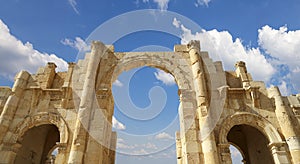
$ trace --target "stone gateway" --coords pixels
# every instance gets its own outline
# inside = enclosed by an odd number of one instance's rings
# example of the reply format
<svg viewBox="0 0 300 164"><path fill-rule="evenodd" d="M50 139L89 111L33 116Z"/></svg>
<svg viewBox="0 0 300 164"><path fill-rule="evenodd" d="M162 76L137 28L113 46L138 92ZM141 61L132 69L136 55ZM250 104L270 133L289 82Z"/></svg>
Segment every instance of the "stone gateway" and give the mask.
<svg viewBox="0 0 300 164"><path fill-rule="evenodd" d="M112 131L112 118L114 111L114 102L112 92L112 84L123 71L143 66L157 67L173 75L177 83L180 102L178 111L180 122L180 131L176 133L177 164L232 164L229 146L233 145L239 149L243 157L243 162L249 164L300 164L300 94L289 96L282 96L277 87L266 88L263 82L253 80L243 61L237 61L235 71L224 71L221 62L213 62L209 57L208 53L201 51L199 41L192 41L186 45L175 45L174 52L114 52L114 47L105 45L100 42L94 41L91 47L91 52L87 53L84 58L75 63L70 63L67 72L55 72L56 63L49 63L34 74L22 71L16 75L14 84L12 88L0 87L0 163L29 164L33 163L104 164L113 164L115 160L115 154L117 134ZM58 151L55 159L51 154L54 150Z"/></svg>

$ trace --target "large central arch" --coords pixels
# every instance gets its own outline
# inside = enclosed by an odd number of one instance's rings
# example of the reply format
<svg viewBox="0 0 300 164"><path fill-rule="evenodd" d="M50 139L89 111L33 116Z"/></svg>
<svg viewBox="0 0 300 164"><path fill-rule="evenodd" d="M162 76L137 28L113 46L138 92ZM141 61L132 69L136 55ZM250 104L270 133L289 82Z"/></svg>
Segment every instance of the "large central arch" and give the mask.
<svg viewBox="0 0 300 164"><path fill-rule="evenodd" d="M220 63L213 63L207 53L200 53L200 43L197 41L193 41L186 45L175 46L175 52L114 52L113 46L106 46L99 42L93 42L91 53L87 54L79 69L73 71L82 77L82 72L86 72L85 79L81 81L83 87L76 92L81 98L79 103L78 117L79 119L76 124L78 131L75 130L69 161L70 163L81 158L87 158L80 155L87 150L83 139L76 138L82 129L88 129L90 135L87 147L98 145L104 144L110 150L114 149L115 144L111 143L111 135L103 135L96 131L94 127L98 127L107 132L111 129L111 125L114 107L112 92L112 84L123 71L143 66L149 66L161 69L173 75L177 84L179 89L178 93L180 98L179 112L180 126L180 135L178 135L181 140L178 144L182 155L179 159L185 163L198 162L204 160L201 156L202 152L201 140L205 140L209 146L205 146L204 156L207 161L218 160L215 152L217 151L212 131L213 131L215 120L219 118L221 113L210 112L209 108L221 108L217 105L222 104L225 97L223 90L225 83L225 74ZM200 131L200 122L204 128L202 129L206 133L199 141ZM108 151L102 151L104 157L109 155ZM199 117L203 118L205 120L199 121ZM210 104L211 99L216 102ZM73 79L82 79L80 76ZM97 151L101 151L101 148L96 148ZM100 157L94 161L100 161ZM192 144L195 148L191 149ZM220 96L224 98L221 101ZM223 88L217 88L222 86ZM74 145L80 145L75 147Z"/></svg>
<svg viewBox="0 0 300 164"><path fill-rule="evenodd" d="M188 67L190 67L190 64L187 57L182 56L181 57L182 53L174 52L153 52L149 53L145 52L129 52L127 53L115 53L116 56L123 56L118 62L118 63L112 76L112 78L111 83L116 80L116 78L121 72L144 66L148 66L158 68L164 70L164 71L173 75L178 85L180 90L192 90L194 87L193 83L192 70Z"/></svg>

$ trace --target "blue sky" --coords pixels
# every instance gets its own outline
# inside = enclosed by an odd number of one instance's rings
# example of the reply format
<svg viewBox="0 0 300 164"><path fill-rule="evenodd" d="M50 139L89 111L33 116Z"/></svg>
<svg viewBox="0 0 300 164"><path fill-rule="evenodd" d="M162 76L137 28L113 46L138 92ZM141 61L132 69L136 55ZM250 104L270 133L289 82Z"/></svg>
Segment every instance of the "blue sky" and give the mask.
<svg viewBox="0 0 300 164"><path fill-rule="evenodd" d="M92 0L88 1L78 0L48 0L44 1L34 0L29 1L21 0L0 0L0 86L11 86L15 74L23 69L35 74L38 67L42 66L49 61L55 61L58 66L58 71L64 71L67 67L66 62L73 62L77 60L79 51L89 51L89 41L94 38L98 39L110 45L112 34L122 33L125 29L127 21L140 28L153 20L164 18L163 24L153 24L154 30L134 31L112 42L115 46L115 51L160 50L172 50L174 44L186 43L192 39L200 39L202 50L208 51L213 60L221 60L225 70L233 70L234 63L239 60L244 60L248 66L248 70L253 76L254 80L264 80L267 86L278 85L283 95L299 93L300 89L300 0L253 0L249 1L241 0L192 0L188 1L182 0ZM151 112L152 100L155 101L158 96L166 95L166 104L159 115L154 119L150 119L146 121L139 121L126 116L123 111L116 107L115 114L115 128L120 134L118 142L120 151L141 153L160 152L154 156L139 157L138 161L134 160L136 156L132 157L124 155L117 155L117 163L166 163L175 162L174 133L176 129L177 112L178 104L177 87L169 75L154 68L145 67L125 72L119 76L118 81L114 83L114 95L116 100L119 93L128 90L130 97L139 111L145 108ZM126 13L144 9L158 9L154 12L145 11L149 16L139 19L130 19ZM120 25L111 21L121 14L125 14L128 20L119 21ZM106 23L114 25L95 35L96 29ZM125 87L125 77L133 73L129 87ZM138 141L134 138L125 138L131 135L148 136ZM162 25L168 30L163 32L158 30ZM148 97L148 93L154 90L152 99ZM159 151L166 147L164 152Z"/></svg>

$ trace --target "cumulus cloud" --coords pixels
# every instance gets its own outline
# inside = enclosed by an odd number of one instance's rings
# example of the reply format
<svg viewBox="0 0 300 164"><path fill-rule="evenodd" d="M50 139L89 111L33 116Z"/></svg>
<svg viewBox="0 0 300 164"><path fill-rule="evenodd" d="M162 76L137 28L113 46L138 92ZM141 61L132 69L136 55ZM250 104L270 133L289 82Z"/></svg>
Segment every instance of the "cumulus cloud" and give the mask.
<svg viewBox="0 0 300 164"><path fill-rule="evenodd" d="M76 6L77 6L77 4L76 0L68 0L68 2L76 13L79 14L79 12Z"/></svg>
<svg viewBox="0 0 300 164"><path fill-rule="evenodd" d="M119 80L118 79L114 81L113 84L114 86L121 87L123 86L123 83Z"/></svg>
<svg viewBox="0 0 300 164"><path fill-rule="evenodd" d="M138 150L134 150L133 153L135 155L141 155L150 154L144 149L140 149Z"/></svg>
<svg viewBox="0 0 300 164"><path fill-rule="evenodd" d="M125 140L121 138L117 138L117 148L120 149L133 149L137 147L139 146L136 144L132 145L128 145L125 141Z"/></svg>
<svg viewBox="0 0 300 164"><path fill-rule="evenodd" d="M126 128L126 127L123 123L119 122L113 115L112 122L113 129L114 128L120 130L125 130Z"/></svg>
<svg viewBox="0 0 300 164"><path fill-rule="evenodd" d="M282 91L282 94L285 95L300 91L300 30L290 31L288 30L287 26L283 26L278 29L275 29L267 25L258 30L258 47L244 46L240 38L233 39L232 35L227 31L219 31L215 29L208 31L204 30L194 33L192 33L190 29L186 28L180 21L174 18L173 25L181 30L182 32L181 40L182 44L186 44L191 40L200 40L201 48L202 51L208 51L211 58L215 61L219 60L222 61L225 70L233 70L234 62L241 60L246 62L247 66L248 72L252 74L254 80L262 80L270 84L279 85ZM267 53L268 58L265 57Z"/></svg>
<svg viewBox="0 0 300 164"><path fill-rule="evenodd" d="M294 31L288 31L288 28L285 26L279 28L278 30L266 25L257 31L259 32L258 38L258 42L261 47L269 54L273 57L279 59L282 63L286 64L286 63L291 65L291 66L299 69L300 53L300 30Z"/></svg>
<svg viewBox="0 0 300 164"><path fill-rule="evenodd" d="M162 10L167 10L168 6L169 0L153 0L153 2L157 3L159 9Z"/></svg>
<svg viewBox="0 0 300 164"><path fill-rule="evenodd" d="M40 66L45 66L47 62L54 62L58 66L57 71L64 71L68 69L68 64L62 59L58 57L54 54L49 54L40 52L34 48L32 44L28 42L24 43L11 34L9 29L7 25L0 19L0 71L0 75L11 80L12 80L16 73L21 70L25 70L31 73L35 73Z"/></svg>
<svg viewBox="0 0 300 164"><path fill-rule="evenodd" d="M144 147L148 149L158 149L156 145L152 143L148 142L148 143L142 145L142 147Z"/></svg>
<svg viewBox="0 0 300 164"><path fill-rule="evenodd" d="M79 51L84 52L88 51L90 50L90 46L82 39L80 37L76 37L75 40L72 40L67 38L61 41L62 44L69 46Z"/></svg>
<svg viewBox="0 0 300 164"><path fill-rule="evenodd" d="M233 67L236 62L241 60L246 62L248 71L252 74L255 80L260 80L269 81L272 76L275 72L275 69L269 61L265 57L259 48L248 48L243 45L241 40L238 38L234 40L231 34L227 31L217 31L216 29L208 31L204 30L197 32L193 34L190 29L187 28L177 20L174 17L173 24L180 26L182 33L181 40L182 44L187 44L191 40L200 40L201 48L202 51L208 51L211 58L215 61L221 60L226 70L233 70Z"/></svg>
<svg viewBox="0 0 300 164"><path fill-rule="evenodd" d="M155 71L154 74L157 80L161 81L162 83L168 86L170 86L176 84L176 83L173 76L171 74L167 73L166 72L159 69L158 68L156 73Z"/></svg>
<svg viewBox="0 0 300 164"><path fill-rule="evenodd" d="M281 91L285 94L290 93L292 89L300 91L300 30L288 31L287 26L283 26L278 29L274 29L267 25L258 30L259 34L258 35L258 42L260 46L264 49L267 54L274 58L273 64L278 66L278 68L284 68L289 71L281 71L286 73L282 73L279 75L283 77L280 85ZM288 81L291 81L292 88L287 87L289 86Z"/></svg>
<svg viewBox="0 0 300 164"><path fill-rule="evenodd" d="M204 5L208 6L208 4L212 1L210 0L196 0L195 6L198 7L200 5Z"/></svg>
<svg viewBox="0 0 300 164"><path fill-rule="evenodd" d="M163 132L158 134L153 138L158 139L166 140L170 140L174 139L172 136L165 132Z"/></svg>
<svg viewBox="0 0 300 164"><path fill-rule="evenodd" d="M157 4L157 8L161 10L162 11L164 11L168 9L168 4L170 0L152 0L152 2ZM151 1L149 0L142 0L143 3L148 3ZM137 6L138 5L140 1L138 0L136 2Z"/></svg>
<svg viewBox="0 0 300 164"><path fill-rule="evenodd" d="M117 148L124 149L133 149L137 152L141 150L141 149L146 150L144 149L151 151L151 152L158 149L156 145L152 143L148 142L149 143L139 144L131 144L131 145L125 142L125 140L121 138L118 138L117 141Z"/></svg>
<svg viewBox="0 0 300 164"><path fill-rule="evenodd" d="M181 22L178 20L176 19L178 18L174 18L172 24L177 28L179 28L181 26Z"/></svg>

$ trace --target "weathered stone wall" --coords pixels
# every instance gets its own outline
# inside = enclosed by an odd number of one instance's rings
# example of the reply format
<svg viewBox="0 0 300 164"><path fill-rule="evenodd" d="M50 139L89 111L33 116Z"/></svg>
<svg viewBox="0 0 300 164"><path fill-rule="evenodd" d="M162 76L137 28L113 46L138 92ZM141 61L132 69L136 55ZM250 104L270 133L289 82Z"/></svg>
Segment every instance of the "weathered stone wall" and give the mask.
<svg viewBox="0 0 300 164"><path fill-rule="evenodd" d="M143 66L149 66L158 68L170 73L174 76L179 88L180 106L179 104L180 132L176 133L177 160L179 164L207 163L213 164L224 163L231 163L229 147L232 141L241 144L252 144L242 149L249 157L247 163L258 163L259 159L254 157L256 152L264 149L263 153L269 153L275 163L300 163L300 95L282 96L277 87L266 88L264 82L254 81L249 73L244 62L237 62L235 71L224 71L221 62L212 62L207 52L201 52L199 41L193 41L186 45L176 45L173 52L114 52L113 46L106 46L99 42L93 42L91 52L87 53L84 58L76 63L70 63L67 72L55 72L55 63L50 63L38 70L36 74L30 74L23 70L16 76L13 88L0 87L0 163L13 163L23 152L29 152L23 148L32 146L32 152L22 154L29 161L40 160L45 153L31 145L26 136L32 135L30 131L36 127L45 127L41 125L52 125L58 128L59 134L59 141L54 148L59 148L55 163L114 163L117 133L113 132L111 125L114 107L114 102L112 94L112 82L124 71ZM227 136L238 126L245 127L250 126L259 132L266 142L262 142L259 147L255 146L255 134L249 130L242 132L245 137L243 143L236 137L229 141ZM39 139L45 138L46 134L41 134Z"/></svg>

